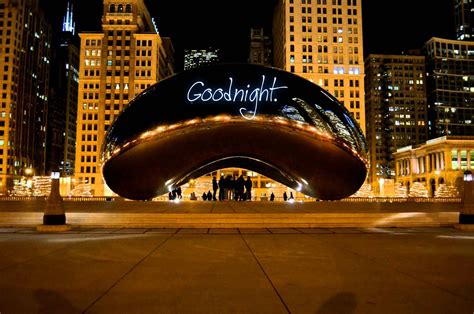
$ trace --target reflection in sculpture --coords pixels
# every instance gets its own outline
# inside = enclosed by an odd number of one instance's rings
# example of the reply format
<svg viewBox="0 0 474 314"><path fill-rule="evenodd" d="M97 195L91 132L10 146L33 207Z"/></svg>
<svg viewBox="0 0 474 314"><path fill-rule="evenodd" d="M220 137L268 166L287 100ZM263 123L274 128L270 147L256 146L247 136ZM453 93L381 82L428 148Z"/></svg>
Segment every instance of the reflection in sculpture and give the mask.
<svg viewBox="0 0 474 314"><path fill-rule="evenodd" d="M333 97L316 85L296 75L272 68L246 64L221 64L195 69L180 73L154 85L132 100L109 129L102 150L103 173L105 181L114 192L126 198L139 200L152 198L165 193L193 179L222 168L233 167L245 168L262 174L305 194L319 199L332 200L346 197L357 191L364 181L367 173L366 144L361 130L348 111Z"/></svg>

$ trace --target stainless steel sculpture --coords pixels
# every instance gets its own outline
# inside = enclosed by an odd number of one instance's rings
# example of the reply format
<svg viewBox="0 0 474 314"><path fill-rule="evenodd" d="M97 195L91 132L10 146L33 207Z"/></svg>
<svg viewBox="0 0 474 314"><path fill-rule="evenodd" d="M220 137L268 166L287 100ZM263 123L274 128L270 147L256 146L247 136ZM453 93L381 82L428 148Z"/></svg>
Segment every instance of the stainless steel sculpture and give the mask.
<svg viewBox="0 0 474 314"><path fill-rule="evenodd" d="M347 110L332 96L318 86L296 75L273 68L246 64L223 64L210 66L180 73L154 85L132 100L109 129L102 150L103 172L105 181L114 192L126 198L140 200L153 198L204 174L226 167L240 167L255 171L315 198L326 200L340 199L349 196L359 189L367 175L366 144L362 132Z"/></svg>

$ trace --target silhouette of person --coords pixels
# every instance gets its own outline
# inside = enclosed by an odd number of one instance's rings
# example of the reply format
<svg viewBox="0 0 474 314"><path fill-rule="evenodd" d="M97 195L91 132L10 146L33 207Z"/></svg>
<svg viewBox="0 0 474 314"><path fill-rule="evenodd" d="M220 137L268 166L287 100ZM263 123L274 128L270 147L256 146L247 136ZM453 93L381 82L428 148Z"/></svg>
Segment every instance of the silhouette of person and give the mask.
<svg viewBox="0 0 474 314"><path fill-rule="evenodd" d="M294 199L293 193L291 191L290 193L290 198L289 196L290 201L292 199Z"/></svg>
<svg viewBox="0 0 474 314"><path fill-rule="evenodd" d="M245 181L242 175L240 175L236 181L235 183L236 193L236 200L239 201L243 200L244 193Z"/></svg>
<svg viewBox="0 0 474 314"><path fill-rule="evenodd" d="M207 195L204 191L202 197L203 201L206 201L207 199Z"/></svg>
<svg viewBox="0 0 474 314"><path fill-rule="evenodd" d="M283 194L283 200L286 201L287 201L288 197L287 196L286 190Z"/></svg>
<svg viewBox="0 0 474 314"><path fill-rule="evenodd" d="M272 192L270 196L270 201L274 201L275 197L274 193Z"/></svg>
<svg viewBox="0 0 474 314"><path fill-rule="evenodd" d="M251 200L251 196L252 182L250 178L250 176L248 176L246 181L245 182L246 195L246 199Z"/></svg>
<svg viewBox="0 0 474 314"><path fill-rule="evenodd" d="M218 188L218 184L215 176L214 176L212 181L213 193L213 200L215 201L217 200L216 195Z"/></svg>
<svg viewBox="0 0 474 314"><path fill-rule="evenodd" d="M176 191L177 195L177 196L180 200L182 197L182 192L181 187L178 187Z"/></svg>
<svg viewBox="0 0 474 314"><path fill-rule="evenodd" d="M212 200L212 192L211 194L210 190L208 190L207 195L207 200L210 201Z"/></svg>

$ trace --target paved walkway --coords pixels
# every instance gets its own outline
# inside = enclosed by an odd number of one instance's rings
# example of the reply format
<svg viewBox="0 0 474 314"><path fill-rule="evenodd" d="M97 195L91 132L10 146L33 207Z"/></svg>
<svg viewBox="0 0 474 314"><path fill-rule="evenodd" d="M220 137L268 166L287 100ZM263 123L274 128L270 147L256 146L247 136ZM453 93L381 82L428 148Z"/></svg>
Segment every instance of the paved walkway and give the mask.
<svg viewBox="0 0 474 314"><path fill-rule="evenodd" d="M138 201L87 201L83 202L69 201L64 201L66 212L82 213L86 212L91 213L204 213L309 213L332 212L382 212L458 212L461 207L461 203L457 203L451 202L447 203L409 202L392 203L386 202L361 203L337 202L307 202L301 203L297 202L293 203L285 202L238 202L232 201L216 202L194 201L186 201L178 203L165 201L148 202ZM0 201L0 212L43 212L47 201Z"/></svg>
<svg viewBox="0 0 474 314"><path fill-rule="evenodd" d="M450 228L408 229L130 229L76 229L63 234L38 234L32 229L0 229L0 313L7 313L273 313L474 313L474 234L461 232Z"/></svg>

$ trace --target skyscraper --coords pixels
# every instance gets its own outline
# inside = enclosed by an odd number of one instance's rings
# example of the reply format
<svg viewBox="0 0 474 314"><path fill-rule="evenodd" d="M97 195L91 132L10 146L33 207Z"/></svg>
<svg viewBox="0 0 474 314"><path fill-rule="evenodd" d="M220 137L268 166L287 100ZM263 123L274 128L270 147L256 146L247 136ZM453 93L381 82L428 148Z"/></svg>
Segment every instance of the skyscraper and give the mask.
<svg viewBox="0 0 474 314"><path fill-rule="evenodd" d="M55 48L53 52L51 79L51 91L48 115L47 142L47 162L46 167L48 172L53 171L60 171L62 175L71 176L74 172L76 133L77 105L79 73L79 50L76 43L77 39L75 32L75 24L73 16L73 6L68 3L60 35L54 42Z"/></svg>
<svg viewBox="0 0 474 314"><path fill-rule="evenodd" d="M184 57L184 70L188 70L209 64L215 63L219 62L219 49L211 48L206 49L198 50L185 50Z"/></svg>
<svg viewBox="0 0 474 314"><path fill-rule="evenodd" d="M367 139L369 148L370 166L369 180L376 189L379 178L393 178L396 174L392 155L397 148L424 143L427 139L427 111L425 58L421 56L401 55L379 55L371 54L365 60L365 86L367 129Z"/></svg>
<svg viewBox="0 0 474 314"><path fill-rule="evenodd" d="M269 36L265 36L263 28L251 28L250 33L250 50L248 62L252 64L258 64L266 66L272 66L272 58L271 60L272 53L271 46L272 44Z"/></svg>
<svg viewBox="0 0 474 314"><path fill-rule="evenodd" d="M454 16L456 31L456 38L459 40L465 40L470 41L474 40L474 4L473 0L454 0Z"/></svg>
<svg viewBox="0 0 474 314"><path fill-rule="evenodd" d="M102 32L94 33L81 33L80 66L77 122L75 170L76 183L89 183L92 187L92 193L99 196L110 193L105 188L102 177L100 165L100 156L101 146L106 132L120 112L129 101L144 90L165 77L173 67L167 65L166 51L161 37L157 31L155 25L143 0L129 0L125 1L109 0L103 0Z"/></svg>
<svg viewBox="0 0 474 314"><path fill-rule="evenodd" d="M352 114L365 132L364 68L363 63L362 16L360 0L279 0L275 11L273 25L274 66L299 75L321 86L339 99Z"/></svg>
<svg viewBox="0 0 474 314"><path fill-rule="evenodd" d="M12 189L13 184L20 176L33 174L40 175L45 173L46 126L49 95L49 86L51 43L51 26L46 20L37 0L24 1L12 0L1 0L0 5L0 27L2 31L0 35L0 49L1 53L0 64L0 75L1 79L0 90L0 181L2 194Z"/></svg>
<svg viewBox="0 0 474 314"><path fill-rule="evenodd" d="M427 61L427 84L429 125L430 137L433 138L445 135L474 135L474 95L474 42L453 40L437 38L432 38L424 45L424 50Z"/></svg>

